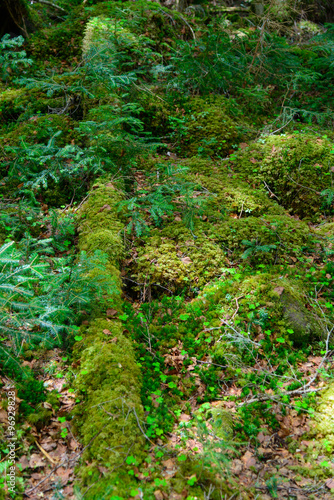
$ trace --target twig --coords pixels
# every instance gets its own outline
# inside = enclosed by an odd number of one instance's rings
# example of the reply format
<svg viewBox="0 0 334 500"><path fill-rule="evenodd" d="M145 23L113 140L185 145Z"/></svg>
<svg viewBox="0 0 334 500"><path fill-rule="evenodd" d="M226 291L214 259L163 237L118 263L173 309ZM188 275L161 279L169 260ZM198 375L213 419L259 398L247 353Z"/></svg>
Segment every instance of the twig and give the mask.
<svg viewBox="0 0 334 500"><path fill-rule="evenodd" d="M268 190L268 191L272 197L277 197L275 198L279 199L270 189L269 187L265 181L263 181L265 186Z"/></svg>
<svg viewBox="0 0 334 500"><path fill-rule="evenodd" d="M59 6L53 3L48 1L49 0L33 0L32 4L33 3L35 2L37 3L44 4L59 10L67 14L68 12L66 10Z"/></svg>
<svg viewBox="0 0 334 500"><path fill-rule="evenodd" d="M239 216L239 220L242 216L244 204L244 202L242 202L242 205L241 210Z"/></svg>
<svg viewBox="0 0 334 500"><path fill-rule="evenodd" d="M237 314L239 310L239 306L238 299L240 299L244 297L244 295L242 295L240 296L235 298L234 300L236 301L236 305L237 307L231 319L233 320L236 315Z"/></svg>
<svg viewBox="0 0 334 500"><path fill-rule="evenodd" d="M88 194L81 202L78 206L74 211L74 213L76 213L87 199L89 198L90 194Z"/></svg>
<svg viewBox="0 0 334 500"><path fill-rule="evenodd" d="M37 446L40 450L45 456L52 464L56 465L57 462L55 461L54 460L42 447L35 438L35 442Z"/></svg>
<svg viewBox="0 0 334 500"><path fill-rule="evenodd" d="M307 189L311 191L316 193L316 194L320 195L320 192L317 191L309 187L302 185L298 183L292 178L288 175L287 176L288 178L297 185L305 189Z"/></svg>
<svg viewBox="0 0 334 500"><path fill-rule="evenodd" d="M293 116L292 116L289 121L284 124L283 126L276 130L268 134L269 136L281 131L284 128L293 120Z"/></svg>

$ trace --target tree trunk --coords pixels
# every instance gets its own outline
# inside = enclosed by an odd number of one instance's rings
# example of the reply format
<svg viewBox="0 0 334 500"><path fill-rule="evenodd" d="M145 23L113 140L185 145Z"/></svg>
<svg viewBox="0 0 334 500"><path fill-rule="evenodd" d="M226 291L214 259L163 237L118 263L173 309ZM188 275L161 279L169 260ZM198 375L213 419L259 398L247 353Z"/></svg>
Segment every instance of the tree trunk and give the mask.
<svg viewBox="0 0 334 500"><path fill-rule="evenodd" d="M0 7L0 12L1 24L0 33L2 37L5 33L9 33L13 35L20 35L28 36L27 25L29 22L30 15L29 14L29 8L26 0L2 0Z"/></svg>

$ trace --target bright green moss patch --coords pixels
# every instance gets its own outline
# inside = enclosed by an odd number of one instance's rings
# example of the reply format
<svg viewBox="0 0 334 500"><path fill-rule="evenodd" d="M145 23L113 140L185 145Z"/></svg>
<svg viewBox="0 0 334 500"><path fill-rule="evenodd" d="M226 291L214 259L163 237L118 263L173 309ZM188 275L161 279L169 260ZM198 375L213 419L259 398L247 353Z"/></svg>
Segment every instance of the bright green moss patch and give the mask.
<svg viewBox="0 0 334 500"><path fill-rule="evenodd" d="M242 136L247 132L247 128L243 123L232 118L228 108L228 101L225 97L199 98L193 98L190 102L190 112L186 115L181 115L175 123L175 134L179 139L181 144L180 148L183 156L193 156L197 154L204 157L225 155L236 147Z"/></svg>
<svg viewBox="0 0 334 500"><path fill-rule="evenodd" d="M233 172L227 162L215 162L208 159L202 159L195 157L182 161L182 164L189 168L190 176L211 193L215 196L210 200L207 211L207 214L227 211L237 213L239 217L246 217L250 215L258 216L264 214L284 214L284 210L275 200L268 198L267 193L261 185L256 188L252 187Z"/></svg>
<svg viewBox="0 0 334 500"><path fill-rule="evenodd" d="M201 287L213 278L220 275L222 267L226 266L226 258L222 249L215 243L214 238L209 238L202 232L196 231L196 236L184 227L182 223L177 222L170 224L162 231L154 230L151 235L143 240L144 244L137 247L138 256L135 261L135 267L131 272L132 277L141 283L160 285L174 291L190 287Z"/></svg>
<svg viewBox="0 0 334 500"><path fill-rule="evenodd" d="M112 182L104 184L98 183L94 186L80 212L79 230L80 234L80 249L91 253L98 249L108 254L111 263L116 264L123 254L123 245L121 237L121 233L123 226L117 216L117 205L121 199L121 195L116 189Z"/></svg>
<svg viewBox="0 0 334 500"><path fill-rule="evenodd" d="M76 426L82 437L84 447L98 433L98 437L94 440L85 453L84 459L99 465L109 462L113 466L122 464L128 454L137 456L141 455L144 442L144 438L139 428L137 419L142 420L143 415L140 398L140 371L135 361L131 341L122 334L123 327L119 321L99 318L93 321L90 326L83 334L83 340L77 345L73 353L80 358L80 367L75 383L76 389L85 397L84 410L80 404L76 410Z"/></svg>
<svg viewBox="0 0 334 500"><path fill-rule="evenodd" d="M233 159L233 169L251 184L263 185L265 183L281 204L292 213L302 217L314 218L324 212L329 211L331 207L326 201L326 197L320 194L325 190L331 188L332 164L332 144L328 139L311 133L305 134L285 134L278 136L269 136L251 144L238 155L237 160Z"/></svg>

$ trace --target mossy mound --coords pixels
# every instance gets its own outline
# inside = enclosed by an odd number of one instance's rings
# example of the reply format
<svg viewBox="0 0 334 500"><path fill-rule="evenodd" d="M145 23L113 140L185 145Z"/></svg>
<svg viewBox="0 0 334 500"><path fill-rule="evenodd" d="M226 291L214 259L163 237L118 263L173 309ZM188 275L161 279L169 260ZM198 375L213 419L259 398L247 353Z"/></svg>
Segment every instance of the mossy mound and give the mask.
<svg viewBox="0 0 334 500"><path fill-rule="evenodd" d="M250 130L239 118L238 122L232 117L228 100L224 96L205 98L199 97L191 99L189 106L190 109L188 114L180 114L175 124L175 130L174 135L180 139L180 153L187 157L196 155L208 157L209 156L223 156L237 148L237 146L241 139Z"/></svg>
<svg viewBox="0 0 334 500"><path fill-rule="evenodd" d="M89 16L89 14L79 6L71 9L70 14L65 21L59 24L54 24L50 27L42 29L31 35L28 41L26 49L28 54L33 57L34 60L43 61L45 68L52 64L77 64L81 53L81 46L84 33L84 26Z"/></svg>
<svg viewBox="0 0 334 500"><path fill-rule="evenodd" d="M245 256L245 250L253 248L253 250L247 252L247 256L254 264L258 261L269 263L293 260L312 250L316 247L316 242L307 224L303 222L286 215L267 215L260 217L255 217L251 216L243 219L239 219L231 218L220 225L217 229L216 233L222 245L229 251L229 255L236 259ZM274 246L269 248L270 244Z"/></svg>
<svg viewBox="0 0 334 500"><path fill-rule="evenodd" d="M313 432L318 434L330 441L330 445L334 446L334 386L332 382L325 391L321 395L318 401L315 414L315 418L316 426Z"/></svg>
<svg viewBox="0 0 334 500"><path fill-rule="evenodd" d="M243 150L233 162L233 167L240 176L252 184L262 185L266 183L272 194L278 198L279 203L292 213L300 217L315 218L319 216L325 208L329 211L330 207L324 207L325 202L321 192L331 188L332 144L327 138L309 133L305 134L285 134L278 136L270 136L250 145Z"/></svg>
<svg viewBox="0 0 334 500"><path fill-rule="evenodd" d="M76 142L77 134L74 129L77 123L65 115L49 114L41 116L37 115L32 117L27 121L19 123L11 130L7 134L2 136L1 145L7 145L14 146L19 145L22 141L29 144L40 143L47 144L58 131L62 133L57 135L56 142L59 146L63 146L72 142Z"/></svg>
<svg viewBox="0 0 334 500"><path fill-rule="evenodd" d="M0 122L3 124L14 120L19 121L29 118L35 114L42 113L48 113L50 109L59 107L59 100L49 97L44 93L40 91L23 88L8 88L0 92Z"/></svg>
<svg viewBox="0 0 334 500"><path fill-rule="evenodd" d="M234 323L242 330L250 334L258 335L262 320L270 323L273 338L277 337L292 341L297 346L305 344L316 338L320 339L323 335L323 329L320 320L306 308L307 300L303 291L303 285L285 278L278 274L260 273L254 276L240 275L235 278L231 275L205 288L197 300L203 301L211 309L216 303L216 314L218 318L234 319ZM233 298L238 296L238 302Z"/></svg>
<svg viewBox="0 0 334 500"><path fill-rule="evenodd" d="M268 198L265 189L260 186L256 189L251 186L232 172L227 163L223 162L215 162L208 159L195 158L184 160L180 163L186 166L190 171L187 177L192 178L207 190L214 195L206 210L208 216L213 215L218 216L218 212L222 213L226 212L236 213L239 217L258 216L265 214L271 215L272 214L282 215L285 213L284 209L275 202L275 200Z"/></svg>
<svg viewBox="0 0 334 500"><path fill-rule="evenodd" d="M173 291L191 287L201 287L215 277L221 275L221 269L226 266L226 258L222 249L215 243L214 238L207 237L201 230L197 231L195 237L190 230L184 227L183 222L174 222L162 230L153 230L150 236L143 240L144 245L138 245L136 249L137 255L134 269L130 268L131 277L143 285L159 285Z"/></svg>
<svg viewBox="0 0 334 500"><path fill-rule="evenodd" d="M97 3L91 10L92 15L108 18L117 18L124 21L124 9L127 13L127 22L132 24L133 28L131 31L138 35L144 34L145 37L149 37L153 44L155 50L161 53L169 53L171 45L173 46L177 38L191 38L192 34L189 28L189 24L185 21L182 15L175 11L171 12L171 10L158 3L147 0L137 0L134 2L130 0L122 1L122 6L123 12L120 12L120 6L116 1L106 1Z"/></svg>
<svg viewBox="0 0 334 500"><path fill-rule="evenodd" d="M75 382L76 389L85 395L86 401L83 409L79 405L76 410L76 426L82 437L84 446L88 444L98 433L97 437L87 449L83 458L96 466L110 463L110 468L122 464L129 453L141 457L144 439L137 422L142 420L143 414L140 397L140 370L135 361L131 341L122 334L122 326L121 321L98 318L92 322L89 328L83 334L85 339L76 345L74 352L80 359L80 369Z"/></svg>

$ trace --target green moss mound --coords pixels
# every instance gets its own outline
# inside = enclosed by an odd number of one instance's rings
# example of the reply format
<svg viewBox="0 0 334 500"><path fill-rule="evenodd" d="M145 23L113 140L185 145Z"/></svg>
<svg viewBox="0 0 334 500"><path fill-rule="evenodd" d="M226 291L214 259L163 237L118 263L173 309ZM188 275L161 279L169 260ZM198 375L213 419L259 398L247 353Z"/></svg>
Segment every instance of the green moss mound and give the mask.
<svg viewBox="0 0 334 500"><path fill-rule="evenodd" d="M324 206L324 197L320 194L325 190L331 188L332 148L331 142L325 137L309 133L305 134L285 134L277 136L270 136L250 145L239 154L237 160L233 162L233 167L240 176L249 182L258 185L267 185L272 194L276 196L280 204L292 213L302 217L315 219L325 210L329 211L330 207Z"/></svg>
<svg viewBox="0 0 334 500"><path fill-rule="evenodd" d="M119 220L116 213L117 205L122 198L120 193L115 188L114 184L111 182L104 184L101 182L95 185L83 207L80 213L79 229L80 235L80 249L90 253L98 249L108 254L111 265L118 263L123 253L123 245L121 237L121 233L123 226Z"/></svg>
<svg viewBox="0 0 334 500"><path fill-rule="evenodd" d="M231 218L220 225L217 231L221 242L225 248L228 248L230 255L237 259L243 256L245 259L245 251L253 246L253 251L247 252L249 259L254 263L258 261L269 263L278 263L284 261L289 262L291 258L295 259L300 256L315 249L316 245L315 239L306 223L298 221L291 217L286 215L268 215L260 217L250 217L238 219ZM275 246L271 248L264 248L271 245Z"/></svg>
<svg viewBox="0 0 334 500"><path fill-rule="evenodd" d="M34 60L43 61L45 67L54 64L64 63L77 64L81 56L82 42L84 34L84 26L89 16L82 7L78 7L72 8L70 14L66 20L59 24L54 24L50 27L42 29L32 35L29 40L27 46L27 52Z"/></svg>
<svg viewBox="0 0 334 500"><path fill-rule="evenodd" d="M188 177L192 178L207 190L215 195L207 205L206 213L210 216L221 217L218 215L228 212L236 214L240 217L255 216L259 216L265 214L273 214L282 215L285 213L284 209L277 204L276 201L268 197L265 189L260 186L256 188L253 187L233 173L228 163L195 157L181 161L189 170Z"/></svg>
<svg viewBox="0 0 334 500"><path fill-rule="evenodd" d="M64 146L69 143L76 142L77 135L74 129L76 125L75 121L65 115L48 114L46 115L37 115L32 117L27 121L19 123L6 134L2 136L0 144L14 146L22 144L22 141L29 144L42 143L47 144L54 135L61 131L56 140L59 146Z"/></svg>
<svg viewBox="0 0 334 500"><path fill-rule="evenodd" d="M121 322L116 320L110 321L106 319L98 318L92 322L89 328L83 333L84 337L83 341L77 345L74 354L79 354L80 360L80 369L75 384L78 391L84 392L87 401L83 410L79 406L75 412L80 415L76 422L85 447L98 432L98 438L94 440L85 453L84 459L99 465L110 463L111 467L122 463L129 453L136 456L141 455L144 439L139 428L137 419L142 420L143 414L140 398L140 371L134 359L134 354L130 340L123 335Z"/></svg>
<svg viewBox="0 0 334 500"><path fill-rule="evenodd" d="M232 117L228 99L221 96L206 98L198 97L192 99L189 105L190 109L188 114L180 114L175 124L175 134L180 140L180 153L187 157L196 155L208 157L209 156L224 156L232 150L236 148L241 138L250 129L240 119L237 121Z"/></svg>
<svg viewBox="0 0 334 500"><path fill-rule="evenodd" d="M169 225L164 230L154 230L151 235L144 240L142 244L137 246L136 250L137 254L135 265L130 271L132 278L145 286L157 285L158 289L165 288L171 291L175 291L191 287L201 287L213 278L221 275L221 269L226 266L226 258L222 249L215 243L214 238L207 237L204 232L196 231L196 236L179 221Z"/></svg>
<svg viewBox="0 0 334 500"><path fill-rule="evenodd" d="M292 341L296 346L304 345L314 339L318 339L324 336L323 326L319 318L306 308L307 302L303 289L303 284L288 278L284 278L278 273L259 273L253 276L241 275L227 277L205 288L197 300L203 301L210 308L216 307L216 317L233 318L233 322L239 329L252 335L257 335L263 321L270 325L272 338L281 338ZM238 305L236 302L234 297L238 297Z"/></svg>

